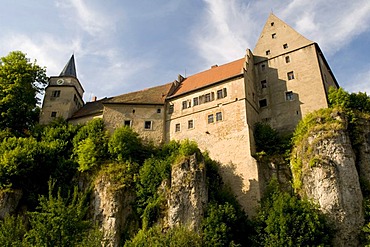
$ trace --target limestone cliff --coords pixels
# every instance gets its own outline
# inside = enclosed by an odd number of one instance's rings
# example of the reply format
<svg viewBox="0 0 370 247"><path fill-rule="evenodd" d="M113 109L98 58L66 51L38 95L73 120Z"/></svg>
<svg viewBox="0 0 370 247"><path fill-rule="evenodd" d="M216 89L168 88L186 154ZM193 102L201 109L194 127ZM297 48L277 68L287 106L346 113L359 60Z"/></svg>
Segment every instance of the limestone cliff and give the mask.
<svg viewBox="0 0 370 247"><path fill-rule="evenodd" d="M360 184L359 174L356 165L356 157L349 134L348 127L348 120L343 112L327 109L324 114L313 117L307 124L307 132L298 143L293 151L292 167L294 180L295 189L302 197L306 197L317 203L322 211L327 215L329 220L335 231L334 246L359 246L358 236L362 227L364 222L363 211L363 197ZM362 170L369 170L368 144L364 143L361 150L362 156L360 159ZM368 132L369 128L364 128L363 131ZM363 133L364 136L368 136L368 133Z"/></svg>
<svg viewBox="0 0 370 247"><path fill-rule="evenodd" d="M109 246L120 246L122 234L129 228L128 223L129 223L128 219L132 214L132 208L131 204L134 200L134 191L126 190L123 188L117 189L115 184L106 176L102 176L95 181L92 196L92 212L94 220L96 220L104 234L104 238L109 242Z"/></svg>
<svg viewBox="0 0 370 247"><path fill-rule="evenodd" d="M168 223L170 227L178 225L186 226L193 230L198 231L200 228L201 221L205 210L208 198L208 193L206 185L206 174L204 162L198 162L195 154L185 158L178 163L172 166L171 177L171 186L168 204Z"/></svg>

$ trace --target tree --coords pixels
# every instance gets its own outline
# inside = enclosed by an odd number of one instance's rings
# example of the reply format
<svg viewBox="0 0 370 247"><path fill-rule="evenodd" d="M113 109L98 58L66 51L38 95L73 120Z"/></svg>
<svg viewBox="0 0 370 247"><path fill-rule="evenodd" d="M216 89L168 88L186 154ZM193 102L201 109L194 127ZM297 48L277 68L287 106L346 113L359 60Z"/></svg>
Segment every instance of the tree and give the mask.
<svg viewBox="0 0 370 247"><path fill-rule="evenodd" d="M8 129L17 134L21 134L23 133L38 121L39 109L35 106L38 102L37 94L42 92L43 89L47 82L45 70L35 63L30 63L25 54L19 51L13 51L7 56L1 58L0 63L0 130Z"/></svg>

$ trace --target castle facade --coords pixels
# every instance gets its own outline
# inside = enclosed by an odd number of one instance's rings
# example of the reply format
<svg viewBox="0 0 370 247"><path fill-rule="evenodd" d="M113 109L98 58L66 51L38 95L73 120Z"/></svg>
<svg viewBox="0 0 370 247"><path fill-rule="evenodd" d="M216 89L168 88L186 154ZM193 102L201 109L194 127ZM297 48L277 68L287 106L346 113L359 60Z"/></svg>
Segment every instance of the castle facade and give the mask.
<svg viewBox="0 0 370 247"><path fill-rule="evenodd" d="M302 118L308 113L318 109L327 107L327 93L330 86L338 87L336 80L326 60L317 44L307 39L271 13L268 18L253 52L248 48L244 57L226 64L213 66L209 69L187 77L180 76L173 82L139 91L94 101L84 104L82 98L84 90L77 78L73 55L59 76L51 77L46 90L39 123L45 124L60 116L72 123L84 123L95 118L103 118L108 129L112 130L123 125L131 126L142 138L158 143L186 139L195 140L202 150L207 150L212 158L220 162L222 176L231 186L241 204L249 215L253 215L261 195L261 176L257 162L252 156L255 151L253 135L253 125L258 122L267 122L274 128L282 132L291 132Z"/></svg>

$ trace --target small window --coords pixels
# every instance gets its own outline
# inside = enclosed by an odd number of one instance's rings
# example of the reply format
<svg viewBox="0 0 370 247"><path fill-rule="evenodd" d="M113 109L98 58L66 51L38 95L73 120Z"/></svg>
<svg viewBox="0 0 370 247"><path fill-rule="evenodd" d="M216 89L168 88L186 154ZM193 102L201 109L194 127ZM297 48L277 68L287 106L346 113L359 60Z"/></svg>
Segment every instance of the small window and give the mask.
<svg viewBox="0 0 370 247"><path fill-rule="evenodd" d="M209 124L214 122L214 118L213 114L209 114L211 115L208 115L208 122Z"/></svg>
<svg viewBox="0 0 370 247"><path fill-rule="evenodd" d="M284 44L283 47L285 49L289 48L288 47L288 44Z"/></svg>
<svg viewBox="0 0 370 247"><path fill-rule="evenodd" d="M266 80L262 80L261 83L261 88L267 88L267 81Z"/></svg>
<svg viewBox="0 0 370 247"><path fill-rule="evenodd" d="M52 92L52 97L60 97L60 90L55 90L53 91Z"/></svg>
<svg viewBox="0 0 370 247"><path fill-rule="evenodd" d="M262 107L266 107L267 105L267 100L265 99L263 99L259 101L259 105L262 109Z"/></svg>
<svg viewBox="0 0 370 247"><path fill-rule="evenodd" d="M293 80L294 78L294 72L292 71L287 73L288 80Z"/></svg>
<svg viewBox="0 0 370 247"><path fill-rule="evenodd" d="M188 123L188 129L193 129L194 128L194 124L193 120L189 120Z"/></svg>
<svg viewBox="0 0 370 247"><path fill-rule="evenodd" d="M175 125L175 132L180 132L180 126L181 128L180 123L179 123Z"/></svg>
<svg viewBox="0 0 370 247"><path fill-rule="evenodd" d="M276 39L276 33L273 33L272 35L272 39Z"/></svg>
<svg viewBox="0 0 370 247"><path fill-rule="evenodd" d="M219 99L223 98L222 88L221 90L217 90L217 99Z"/></svg>
<svg viewBox="0 0 370 247"><path fill-rule="evenodd" d="M124 126L132 127L131 126L131 120L124 120Z"/></svg>
<svg viewBox="0 0 370 247"><path fill-rule="evenodd" d="M269 23L272 25L270 26L274 26L274 22Z"/></svg>
<svg viewBox="0 0 370 247"><path fill-rule="evenodd" d="M290 63L290 57L288 56L285 57L285 62L288 63Z"/></svg>
<svg viewBox="0 0 370 247"><path fill-rule="evenodd" d="M205 102L210 102L211 100L211 94L209 93L207 94L205 94Z"/></svg>
<svg viewBox="0 0 370 247"><path fill-rule="evenodd" d="M161 113L161 109L159 107L157 110L157 113Z"/></svg>
<svg viewBox="0 0 370 247"><path fill-rule="evenodd" d="M223 97L226 97L227 95L227 89L225 88L223 88Z"/></svg>
<svg viewBox="0 0 370 247"><path fill-rule="evenodd" d="M183 101L182 104L182 109L187 109L188 107L188 102L187 101Z"/></svg>
<svg viewBox="0 0 370 247"><path fill-rule="evenodd" d="M193 106L199 105L199 101L198 97L194 97L196 98L193 98Z"/></svg>
<svg viewBox="0 0 370 247"><path fill-rule="evenodd" d="M57 116L57 112L53 111L52 113L51 111L51 117L56 117Z"/></svg>
<svg viewBox="0 0 370 247"><path fill-rule="evenodd" d="M261 64L261 71L265 71L266 67L266 64Z"/></svg>
<svg viewBox="0 0 370 247"><path fill-rule="evenodd" d="M285 99L288 101L292 101L294 99L294 95L292 91L289 91L285 93Z"/></svg>
<svg viewBox="0 0 370 247"><path fill-rule="evenodd" d="M174 105L169 105L168 113L171 114L174 112Z"/></svg>
<svg viewBox="0 0 370 247"><path fill-rule="evenodd" d="M267 50L266 53L266 55L270 55L271 54L270 50Z"/></svg>
<svg viewBox="0 0 370 247"><path fill-rule="evenodd" d="M152 121L145 121L144 125L144 129L148 130L152 129Z"/></svg>
<svg viewBox="0 0 370 247"><path fill-rule="evenodd" d="M222 121L222 112L217 112L216 115L216 121Z"/></svg>

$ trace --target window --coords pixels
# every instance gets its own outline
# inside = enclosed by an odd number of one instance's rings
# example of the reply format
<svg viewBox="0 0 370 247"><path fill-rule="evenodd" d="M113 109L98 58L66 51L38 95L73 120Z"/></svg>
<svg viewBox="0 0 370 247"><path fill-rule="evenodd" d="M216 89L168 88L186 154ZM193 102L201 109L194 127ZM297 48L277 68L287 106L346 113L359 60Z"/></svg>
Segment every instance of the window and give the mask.
<svg viewBox="0 0 370 247"><path fill-rule="evenodd" d="M188 123L188 129L190 129L194 128L194 124L193 120L189 120Z"/></svg>
<svg viewBox="0 0 370 247"><path fill-rule="evenodd" d="M55 90L53 91L52 92L52 97L60 97L60 90Z"/></svg>
<svg viewBox="0 0 370 247"><path fill-rule="evenodd" d="M144 129L148 130L152 129L152 121L145 121L144 125Z"/></svg>
<svg viewBox="0 0 370 247"><path fill-rule="evenodd" d="M276 33L273 33L272 35L272 39L276 39Z"/></svg>
<svg viewBox="0 0 370 247"><path fill-rule="evenodd" d="M272 25L270 26L274 26L274 22L269 23Z"/></svg>
<svg viewBox="0 0 370 247"><path fill-rule="evenodd" d="M289 48L288 47L288 44L284 44L283 47L285 49Z"/></svg>
<svg viewBox="0 0 370 247"><path fill-rule="evenodd" d="M171 114L174 112L174 105L169 105L168 113Z"/></svg>
<svg viewBox="0 0 370 247"><path fill-rule="evenodd" d="M266 55L270 55L271 54L270 50L267 50L266 53Z"/></svg>
<svg viewBox="0 0 370 247"><path fill-rule="evenodd" d="M221 121L222 119L222 112L217 112L216 115L216 121Z"/></svg>
<svg viewBox="0 0 370 247"><path fill-rule="evenodd" d="M290 57L288 56L285 57L285 62L288 63L290 62Z"/></svg>
<svg viewBox="0 0 370 247"><path fill-rule="evenodd" d="M124 120L124 126L132 127L131 126L131 120Z"/></svg>
<svg viewBox="0 0 370 247"><path fill-rule="evenodd" d="M159 107L157 110L157 113L161 113L161 109Z"/></svg>
<svg viewBox="0 0 370 247"><path fill-rule="evenodd" d="M292 101L294 99L294 95L292 91L287 91L289 92L285 92L285 99L288 101Z"/></svg>
<svg viewBox="0 0 370 247"><path fill-rule="evenodd" d="M261 64L261 71L265 71L266 67L266 64Z"/></svg>
<svg viewBox="0 0 370 247"><path fill-rule="evenodd" d="M224 89L217 90L217 99L225 98L227 95L227 89L226 88L222 88Z"/></svg>
<svg viewBox="0 0 370 247"><path fill-rule="evenodd" d="M209 93L207 94L205 94L205 102L210 102L211 100L211 94Z"/></svg>
<svg viewBox="0 0 370 247"><path fill-rule="evenodd" d="M267 81L266 80L262 80L261 83L261 88L267 88Z"/></svg>
<svg viewBox="0 0 370 247"><path fill-rule="evenodd" d="M179 123L175 125L175 132L180 132L180 124Z"/></svg>
<svg viewBox="0 0 370 247"><path fill-rule="evenodd" d="M187 109L188 107L188 102L187 101L183 101L182 104L182 109Z"/></svg>
<svg viewBox="0 0 370 247"><path fill-rule="evenodd" d="M259 101L259 106L262 107L266 107L267 105L267 100L265 99L263 99Z"/></svg>
<svg viewBox="0 0 370 247"><path fill-rule="evenodd" d="M208 115L208 122L209 124L214 122L214 118L212 113L211 115Z"/></svg>
<svg viewBox="0 0 370 247"><path fill-rule="evenodd" d="M194 98L193 99L193 106L199 105L199 101L198 97Z"/></svg>
<svg viewBox="0 0 370 247"><path fill-rule="evenodd" d="M203 95L199 96L199 104L205 103L205 97L206 96Z"/></svg>
<svg viewBox="0 0 370 247"><path fill-rule="evenodd" d="M53 111L52 113L51 111L51 117L56 117L57 116L57 112Z"/></svg>
<svg viewBox="0 0 370 247"><path fill-rule="evenodd" d="M294 72L292 71L287 73L288 80L293 80L294 78Z"/></svg>

